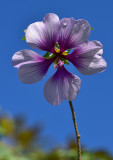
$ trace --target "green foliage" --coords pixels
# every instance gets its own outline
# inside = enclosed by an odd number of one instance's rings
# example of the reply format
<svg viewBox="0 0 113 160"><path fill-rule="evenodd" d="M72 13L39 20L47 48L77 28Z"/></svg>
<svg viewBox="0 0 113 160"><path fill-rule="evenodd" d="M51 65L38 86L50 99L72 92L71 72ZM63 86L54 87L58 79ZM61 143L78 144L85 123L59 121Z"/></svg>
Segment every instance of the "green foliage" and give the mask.
<svg viewBox="0 0 113 160"><path fill-rule="evenodd" d="M47 59L49 58L50 52L46 52L44 56L43 57Z"/></svg>
<svg viewBox="0 0 113 160"><path fill-rule="evenodd" d="M65 58L62 58L62 60L64 63L65 64L69 65L68 59L67 61Z"/></svg>
<svg viewBox="0 0 113 160"><path fill-rule="evenodd" d="M26 38L27 37L23 36L22 40L26 40Z"/></svg>
<svg viewBox="0 0 113 160"><path fill-rule="evenodd" d="M50 59L55 57L57 55L53 54L49 53L51 52L46 52L44 56L43 57L47 59Z"/></svg>
<svg viewBox="0 0 113 160"><path fill-rule="evenodd" d="M45 138L42 139L40 134L41 130L41 127L38 125L33 126L35 127L28 127L24 118L20 116L19 116L14 119L7 115L1 115L0 118L0 160L76 160L77 158L77 146L74 139L72 139L67 142L66 149L62 148L58 148L47 152L42 148L40 146L38 142L45 140L43 139ZM82 159L80 160L113 160L113 157L108 153L104 151L99 151L93 152L82 149ZM10 141L10 142L7 141L11 140ZM5 143L4 141L5 138ZM3 140L2 138L3 136Z"/></svg>
<svg viewBox="0 0 113 160"><path fill-rule="evenodd" d="M9 139L9 138L14 142L24 150L28 150L34 147L35 145L35 141L39 141L38 138L39 140L39 136L41 129L42 128L38 125L33 126L35 127L26 127L26 124L24 119L20 116L21 117L17 117L14 119L10 118L7 114L7 117L6 115L2 115L0 118L0 132L1 136L7 138L5 139Z"/></svg>
<svg viewBox="0 0 113 160"><path fill-rule="evenodd" d="M36 150L28 152L27 153L22 151L22 150L19 149L21 148L16 148L9 145L3 144L5 143L0 143L0 160L73 160L77 159L77 150L72 149L68 150L59 149L55 150L52 150L52 151L48 153L49 152L45 152L37 148ZM84 160L113 160L113 157L108 154L109 153L103 152L102 153L98 152L92 153L87 151L86 153L86 151L82 151L82 155L81 159Z"/></svg>
<svg viewBox="0 0 113 160"><path fill-rule="evenodd" d="M91 30L94 30L93 26L92 28L91 26Z"/></svg>
<svg viewBox="0 0 113 160"><path fill-rule="evenodd" d="M24 156L18 152L16 152L14 147L9 146L3 143L0 143L0 160L21 160L19 159L24 160L31 160L25 156Z"/></svg>
<svg viewBox="0 0 113 160"><path fill-rule="evenodd" d="M24 36L23 35L22 40L26 40L26 37ZM26 28L24 31L25 34L26 30Z"/></svg>

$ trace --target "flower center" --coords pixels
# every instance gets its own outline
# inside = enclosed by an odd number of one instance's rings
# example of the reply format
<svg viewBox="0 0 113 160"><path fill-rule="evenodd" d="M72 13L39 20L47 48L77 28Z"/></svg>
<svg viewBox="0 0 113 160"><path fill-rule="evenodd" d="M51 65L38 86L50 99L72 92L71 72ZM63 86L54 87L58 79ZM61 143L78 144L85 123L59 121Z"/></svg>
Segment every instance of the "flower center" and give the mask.
<svg viewBox="0 0 113 160"><path fill-rule="evenodd" d="M56 53L54 53L57 57L54 62L54 68L57 69L55 68L60 68L65 64L69 64L67 60L65 58L66 55L68 55L69 51L65 50L67 51L61 52L60 50L60 46L57 42L54 48L55 52Z"/></svg>
<svg viewBox="0 0 113 160"><path fill-rule="evenodd" d="M64 63L61 59L60 60L58 56L54 62L54 69L60 68L59 69L64 65Z"/></svg>

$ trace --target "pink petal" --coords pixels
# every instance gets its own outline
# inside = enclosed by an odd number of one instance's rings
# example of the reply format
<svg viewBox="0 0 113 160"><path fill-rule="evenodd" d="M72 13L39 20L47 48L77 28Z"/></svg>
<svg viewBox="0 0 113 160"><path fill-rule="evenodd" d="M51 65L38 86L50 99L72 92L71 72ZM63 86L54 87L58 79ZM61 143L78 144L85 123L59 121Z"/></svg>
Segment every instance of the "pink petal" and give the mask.
<svg viewBox="0 0 113 160"><path fill-rule="evenodd" d="M62 68L57 70L57 71L46 83L44 87L44 93L45 97L50 104L54 105L58 105L63 101L61 100L65 99L69 101L71 101L75 99L80 89L81 82L80 78L69 72L63 67Z"/></svg>
<svg viewBox="0 0 113 160"><path fill-rule="evenodd" d="M59 25L60 21L59 23L59 18L56 14L50 13L48 14L44 17L44 18L42 22L36 22L28 26L27 30L26 31L26 40L27 42L31 47L47 51L52 52L53 52L55 44L56 44L58 37L58 31Z"/></svg>
<svg viewBox="0 0 113 160"><path fill-rule="evenodd" d="M46 59L35 52L30 50L21 50L23 51L19 51L15 53L12 59L12 62L13 66L18 68L18 74L19 78L23 83L27 84L31 84L41 80L43 77L44 79L44 77L47 72L49 67L54 60L55 59Z"/></svg>
<svg viewBox="0 0 113 160"><path fill-rule="evenodd" d="M77 20L75 20L72 18L63 18L60 22L60 29L58 42L60 46L62 52L63 51L69 49L74 48L79 44L83 42L89 41L88 40L90 34L90 30L91 31L89 23L85 20L81 19Z"/></svg>
<svg viewBox="0 0 113 160"><path fill-rule="evenodd" d="M106 62L102 57L103 52L102 45L99 41L89 41L88 43L84 43L80 45L79 44L77 48L76 46L76 48L73 52L73 53L67 56L66 55L66 59L72 62L74 66L78 69L79 72L85 75L89 75L104 71L105 70L107 66Z"/></svg>
<svg viewBox="0 0 113 160"><path fill-rule="evenodd" d="M41 62L45 60L45 58L35 52L31 50L25 49L26 50L21 50L15 53L12 58L12 65L17 68L19 68L21 65L29 63L37 62Z"/></svg>

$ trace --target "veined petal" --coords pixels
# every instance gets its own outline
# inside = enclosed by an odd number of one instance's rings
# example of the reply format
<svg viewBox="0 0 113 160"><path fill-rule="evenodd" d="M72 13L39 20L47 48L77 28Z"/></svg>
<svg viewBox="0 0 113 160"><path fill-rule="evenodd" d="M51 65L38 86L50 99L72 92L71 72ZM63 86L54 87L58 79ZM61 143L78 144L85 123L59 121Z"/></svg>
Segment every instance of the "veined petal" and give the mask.
<svg viewBox="0 0 113 160"><path fill-rule="evenodd" d="M75 48L75 49L72 54L66 56L66 59L72 62L74 66L78 69L78 71L85 75L89 75L104 71L105 70L107 66L106 62L102 57L103 52L102 45L99 41L89 41L88 43L84 43Z"/></svg>
<svg viewBox="0 0 113 160"><path fill-rule="evenodd" d="M26 50L21 50L15 53L12 58L12 65L17 68L19 68L21 65L29 63L37 62L41 62L45 60L45 58L35 52L31 50L25 49Z"/></svg>
<svg viewBox="0 0 113 160"><path fill-rule="evenodd" d="M83 42L89 41L88 40L90 33L91 30L88 21L82 19L76 20L75 20L72 18L63 18L60 22L60 29L58 42L60 46L60 48L62 52L68 49L74 48L79 44Z"/></svg>
<svg viewBox="0 0 113 160"><path fill-rule="evenodd" d="M61 100L65 99L69 101L71 101L75 99L80 89L81 82L80 78L73 74L69 72L63 67L59 69L58 69L56 73L47 81L44 87L44 93L45 97L49 103L51 103L53 105L58 105L63 101Z"/></svg>
<svg viewBox="0 0 113 160"><path fill-rule="evenodd" d="M52 62L49 60L45 60L42 62L38 62L34 63L24 64L23 65L19 67L18 74L19 78L23 83L28 84L32 84L37 82L44 78L45 74L47 73L48 69Z"/></svg>
<svg viewBox="0 0 113 160"><path fill-rule="evenodd" d="M26 41L31 47L47 51L52 52L53 52L54 48L55 45L58 38L58 34L59 24L60 23L59 18L56 14L50 13L48 14L44 17L44 18L42 22L36 22L28 26L27 30L26 31Z"/></svg>
<svg viewBox="0 0 113 160"><path fill-rule="evenodd" d="M31 84L41 80L43 77L44 79L44 77L47 72L49 67L54 60L55 59L46 59L35 52L30 50L21 50L23 51L19 51L15 53L12 59L12 62L13 66L18 68L18 74L19 78L23 83L27 84Z"/></svg>

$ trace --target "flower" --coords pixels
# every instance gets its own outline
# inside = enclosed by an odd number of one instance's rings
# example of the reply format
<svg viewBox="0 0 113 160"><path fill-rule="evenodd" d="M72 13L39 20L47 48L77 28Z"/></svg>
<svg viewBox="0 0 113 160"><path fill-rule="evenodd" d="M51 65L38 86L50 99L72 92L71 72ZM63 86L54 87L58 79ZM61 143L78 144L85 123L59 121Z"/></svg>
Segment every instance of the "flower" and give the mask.
<svg viewBox="0 0 113 160"><path fill-rule="evenodd" d="M19 78L23 83L30 84L34 83L43 79L48 70L49 66L54 62L54 66L57 70L55 74L47 81L44 87L44 94L47 101L53 105L59 105L62 101L64 99L71 101L75 99L80 89L81 81L79 77L73 74L66 70L63 64L68 64L68 60L76 67L78 71L85 75L89 75L104 71L107 65L105 61L102 57L103 50L102 45L99 41L88 41L89 36L90 34L91 28L89 24L86 20L80 19L75 21L74 18L64 18L60 21L59 18L56 14L50 13L44 17L43 21L34 23L29 25L25 33L26 41L31 47L45 51L49 51L45 54L48 54L47 58L44 57L31 50L23 50L16 52L12 58L12 65L18 68L18 74ZM70 49L74 49L72 53L68 53Z"/></svg>

